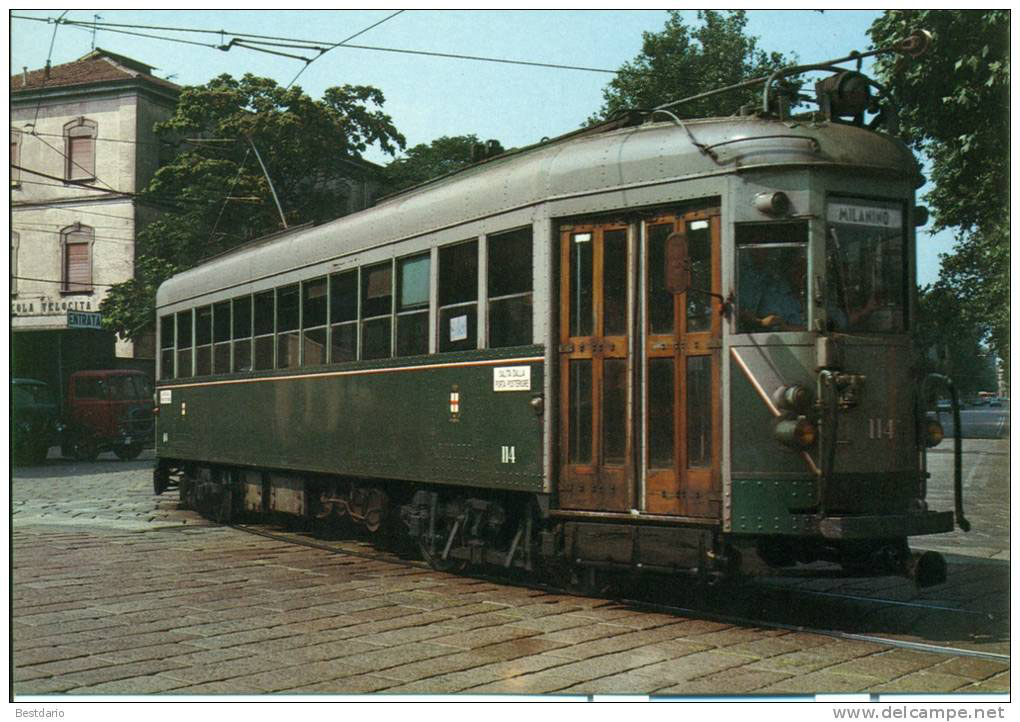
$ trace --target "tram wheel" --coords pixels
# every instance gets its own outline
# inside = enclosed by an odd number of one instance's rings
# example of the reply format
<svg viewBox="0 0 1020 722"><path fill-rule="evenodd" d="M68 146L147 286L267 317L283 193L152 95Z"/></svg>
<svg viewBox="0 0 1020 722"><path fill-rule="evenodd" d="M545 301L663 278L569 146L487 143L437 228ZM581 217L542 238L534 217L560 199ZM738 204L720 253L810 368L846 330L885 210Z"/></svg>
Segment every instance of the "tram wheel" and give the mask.
<svg viewBox="0 0 1020 722"><path fill-rule="evenodd" d="M417 542L421 556L434 570L438 571L455 573L464 570L468 565L467 561L449 556L443 557L451 536L456 537L459 531L459 521L452 520L449 516L438 514L435 523L434 537L430 538L426 533L418 537ZM450 544L451 549L454 544Z"/></svg>

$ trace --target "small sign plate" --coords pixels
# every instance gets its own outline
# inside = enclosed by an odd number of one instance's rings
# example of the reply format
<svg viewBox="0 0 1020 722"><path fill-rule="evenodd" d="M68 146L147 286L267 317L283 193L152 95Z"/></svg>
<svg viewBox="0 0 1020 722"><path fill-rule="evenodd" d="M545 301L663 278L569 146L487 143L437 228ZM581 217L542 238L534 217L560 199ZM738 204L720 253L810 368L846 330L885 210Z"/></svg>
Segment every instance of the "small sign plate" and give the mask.
<svg viewBox="0 0 1020 722"><path fill-rule="evenodd" d="M160 405L166 405L172 403L172 390L168 389L162 389L159 393L159 401Z"/></svg>
<svg viewBox="0 0 1020 722"><path fill-rule="evenodd" d="M454 342L466 340L468 336L468 320L467 316L456 316L449 319L449 341Z"/></svg>
<svg viewBox="0 0 1020 722"><path fill-rule="evenodd" d="M895 208L880 207L841 203L829 203L827 217L829 222L894 229L902 228L902 214L900 210Z"/></svg>
<svg viewBox="0 0 1020 722"><path fill-rule="evenodd" d="M67 311L67 324L68 328L102 329L101 318L101 313L95 312Z"/></svg>
<svg viewBox="0 0 1020 722"><path fill-rule="evenodd" d="M493 368L493 390L497 392L524 391L531 391L531 366L522 366L498 367Z"/></svg>

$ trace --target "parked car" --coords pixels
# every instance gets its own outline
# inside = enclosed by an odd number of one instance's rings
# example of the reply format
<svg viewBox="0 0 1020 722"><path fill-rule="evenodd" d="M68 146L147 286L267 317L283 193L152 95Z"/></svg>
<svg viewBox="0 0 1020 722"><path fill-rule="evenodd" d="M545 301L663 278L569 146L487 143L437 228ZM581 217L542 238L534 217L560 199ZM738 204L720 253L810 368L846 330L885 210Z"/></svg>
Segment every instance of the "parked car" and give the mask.
<svg viewBox="0 0 1020 722"><path fill-rule="evenodd" d="M989 399L988 405L991 407L1002 407L1002 399L997 397Z"/></svg>
<svg viewBox="0 0 1020 722"><path fill-rule="evenodd" d="M75 372L69 378L66 412L66 429L61 446L63 454L79 460L93 460L103 451L112 450L121 460L135 459L143 448L153 445L154 422L153 417L153 386L144 372L130 370L92 370Z"/></svg>
<svg viewBox="0 0 1020 722"><path fill-rule="evenodd" d="M58 443L62 425L59 420L57 407L50 387L42 381L24 378L11 378L11 389L10 427L12 459L15 464L36 465L45 460L50 446Z"/></svg>

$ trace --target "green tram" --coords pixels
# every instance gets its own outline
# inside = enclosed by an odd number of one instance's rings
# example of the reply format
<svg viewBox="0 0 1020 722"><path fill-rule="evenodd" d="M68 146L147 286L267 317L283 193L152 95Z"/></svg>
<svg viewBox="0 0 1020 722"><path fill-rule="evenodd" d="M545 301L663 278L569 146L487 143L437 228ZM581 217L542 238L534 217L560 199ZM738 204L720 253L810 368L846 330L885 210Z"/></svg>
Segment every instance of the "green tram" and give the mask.
<svg viewBox="0 0 1020 722"><path fill-rule="evenodd" d="M681 120L666 109L627 117L486 161L386 199L370 209L318 226L292 229L236 249L168 280L158 291L157 494L178 483L183 501L220 520L243 514L282 514L314 519L345 518L374 533L407 535L436 568L492 563L502 567L647 570L718 575L764 564L777 568L824 559L857 574L908 574L925 586L946 577L941 556L910 554L907 537L952 531L955 512L927 510L925 449L942 438L926 411L909 336L915 310L915 190L922 182L916 160L899 140L862 123L873 81L824 63L834 74L817 85L819 111L792 116L774 92L782 72L765 83L763 109L722 118ZM957 486L957 522L965 525Z"/></svg>

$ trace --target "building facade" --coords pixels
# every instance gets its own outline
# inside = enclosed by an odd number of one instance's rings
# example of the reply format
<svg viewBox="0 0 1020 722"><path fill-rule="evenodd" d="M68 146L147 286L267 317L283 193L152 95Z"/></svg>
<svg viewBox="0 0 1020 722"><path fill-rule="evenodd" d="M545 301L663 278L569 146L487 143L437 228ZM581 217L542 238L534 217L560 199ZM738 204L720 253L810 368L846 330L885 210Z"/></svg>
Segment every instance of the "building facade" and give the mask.
<svg viewBox="0 0 1020 722"><path fill-rule="evenodd" d="M153 75L151 66L98 48L74 62L12 75L10 87L11 199L10 278L12 375L41 379L62 388L69 373L84 368L127 366L152 370L154 343L145 340L133 343L116 339L113 333L97 328L99 306L110 286L134 277L135 233L156 213L135 199L159 167L160 146L152 127L172 114L181 87Z"/></svg>

